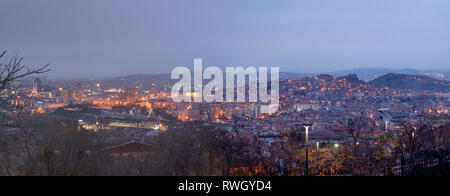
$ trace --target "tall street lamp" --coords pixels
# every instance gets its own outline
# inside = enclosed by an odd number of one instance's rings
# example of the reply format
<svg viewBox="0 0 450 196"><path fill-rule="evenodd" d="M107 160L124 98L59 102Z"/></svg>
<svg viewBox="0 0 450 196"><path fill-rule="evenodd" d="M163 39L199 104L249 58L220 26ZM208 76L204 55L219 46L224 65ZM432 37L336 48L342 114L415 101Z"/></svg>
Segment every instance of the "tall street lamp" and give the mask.
<svg viewBox="0 0 450 196"><path fill-rule="evenodd" d="M308 123L303 123L302 125L305 129L305 152L306 156L305 165L305 175L308 176L309 165L308 156L308 143L309 145L308 139L308 135L309 127L313 125Z"/></svg>
<svg viewBox="0 0 450 196"><path fill-rule="evenodd" d="M320 153L319 144L321 142L317 141L319 142L316 142L317 151L316 155L317 154L316 162L317 166L316 168L318 168L319 164ZM316 169L317 174L319 170L320 169Z"/></svg>

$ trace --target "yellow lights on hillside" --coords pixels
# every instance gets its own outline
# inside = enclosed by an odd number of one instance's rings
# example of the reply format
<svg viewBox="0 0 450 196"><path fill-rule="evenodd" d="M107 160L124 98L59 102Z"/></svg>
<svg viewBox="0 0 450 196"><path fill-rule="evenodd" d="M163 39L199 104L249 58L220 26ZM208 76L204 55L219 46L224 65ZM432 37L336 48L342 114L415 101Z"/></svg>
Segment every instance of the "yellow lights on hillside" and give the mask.
<svg viewBox="0 0 450 196"><path fill-rule="evenodd" d="M199 93L195 92L190 92L186 93L187 96L196 97L200 96L199 95Z"/></svg>

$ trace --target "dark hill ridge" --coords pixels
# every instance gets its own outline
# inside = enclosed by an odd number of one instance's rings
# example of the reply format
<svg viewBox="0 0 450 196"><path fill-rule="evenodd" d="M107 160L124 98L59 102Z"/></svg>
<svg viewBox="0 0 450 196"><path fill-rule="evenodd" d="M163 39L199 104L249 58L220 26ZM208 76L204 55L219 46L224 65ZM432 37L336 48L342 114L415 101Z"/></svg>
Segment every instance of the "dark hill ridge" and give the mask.
<svg viewBox="0 0 450 196"><path fill-rule="evenodd" d="M401 89L422 90L434 91L445 92L450 92L450 83L445 81L438 80L427 76L418 75L396 74L390 73L383 76L377 78L369 82L369 84L379 87L386 87L394 89Z"/></svg>
<svg viewBox="0 0 450 196"><path fill-rule="evenodd" d="M363 84L367 82L364 81L359 79L356 74L350 74L348 75L343 77L339 77L336 79L347 79L345 80L351 83Z"/></svg>

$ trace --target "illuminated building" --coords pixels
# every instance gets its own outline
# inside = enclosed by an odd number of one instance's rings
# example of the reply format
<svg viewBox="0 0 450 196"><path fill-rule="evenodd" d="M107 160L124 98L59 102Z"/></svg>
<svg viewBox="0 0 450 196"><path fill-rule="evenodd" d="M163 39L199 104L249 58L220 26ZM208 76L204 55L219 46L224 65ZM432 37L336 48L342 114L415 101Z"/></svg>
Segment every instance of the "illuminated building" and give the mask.
<svg viewBox="0 0 450 196"><path fill-rule="evenodd" d="M39 88L41 84L41 82L39 78L38 77L36 78L35 79L33 83L33 86L32 93L37 94L39 90Z"/></svg>
<svg viewBox="0 0 450 196"><path fill-rule="evenodd" d="M152 96L155 97L157 96L156 88L156 84L152 84Z"/></svg>
<svg viewBox="0 0 450 196"><path fill-rule="evenodd" d="M137 96L139 92L139 90L140 89L136 88L125 87L124 90L123 94L126 96L130 97Z"/></svg>

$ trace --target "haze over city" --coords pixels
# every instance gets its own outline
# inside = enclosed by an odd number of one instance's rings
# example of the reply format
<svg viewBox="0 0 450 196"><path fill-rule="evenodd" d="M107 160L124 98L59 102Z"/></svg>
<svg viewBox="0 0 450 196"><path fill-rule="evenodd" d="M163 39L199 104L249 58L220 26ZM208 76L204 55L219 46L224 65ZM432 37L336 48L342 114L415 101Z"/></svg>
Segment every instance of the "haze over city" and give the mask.
<svg viewBox="0 0 450 196"><path fill-rule="evenodd" d="M51 63L52 72L45 74L51 76L69 77L116 76L139 73L168 73L176 66L192 66L192 59L201 57L207 66L280 66L280 71L285 72L305 73L337 71L358 68L384 67L398 69L409 68L425 70L436 69L450 69L450 14L448 10L450 2L446 0L423 1L391 0L361 1L357 0L325 1L286 0L276 1L255 0L245 1L168 0L164 1L146 0L127 1L111 0L89 0L69 1L47 0L34 1L16 0L1 0L0 7L2 30L0 30L0 47L13 54L17 52L26 57L25 64L40 65Z"/></svg>
<svg viewBox="0 0 450 196"><path fill-rule="evenodd" d="M177 178L159 178L153 182L145 181L145 188L151 192L202 193L276 193L280 190L300 192L304 189L316 190L293 176L450 176L450 1L446 0L151 0L42 0L36 1L14 0L0 0L0 176L172 176ZM382 184L364 183L371 187L362 190L390 190L390 186L406 190L423 186L402 186L382 180ZM307 179L311 183L332 191L362 187L351 182L337 187ZM103 189L115 190L125 184L121 181ZM43 191L53 190L57 185L45 182ZM93 186L98 187L98 183L85 183L67 188ZM433 189L444 187L433 183Z"/></svg>

